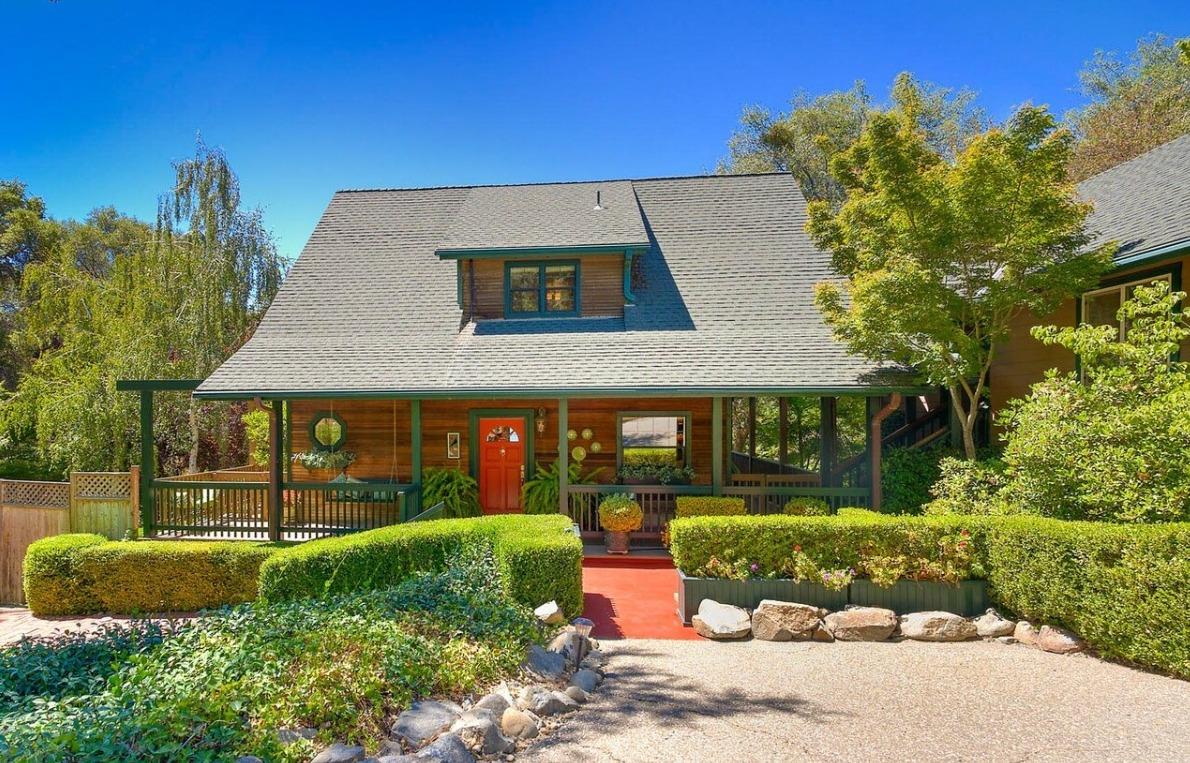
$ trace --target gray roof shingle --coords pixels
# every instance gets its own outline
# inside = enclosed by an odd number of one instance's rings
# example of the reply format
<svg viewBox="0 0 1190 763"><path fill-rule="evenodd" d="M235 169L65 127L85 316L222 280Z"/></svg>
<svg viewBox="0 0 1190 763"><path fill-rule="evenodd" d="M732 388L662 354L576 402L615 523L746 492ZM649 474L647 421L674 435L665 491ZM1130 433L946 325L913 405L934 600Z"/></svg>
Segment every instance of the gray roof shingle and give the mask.
<svg viewBox="0 0 1190 763"><path fill-rule="evenodd" d="M1190 133L1085 180L1077 186L1079 196L1094 203L1094 210L1088 222L1095 245L1115 240L1120 247L1115 257L1117 264L1126 263L1153 250L1182 242L1190 243Z"/></svg>
<svg viewBox="0 0 1190 763"><path fill-rule="evenodd" d="M253 337L201 385L197 394L214 396L355 393L415 395L531 394L535 391L640 394L682 391L854 391L907 384L907 379L851 355L832 338L813 303L814 284L833 277L828 254L816 248L804 231L806 204L791 175L773 174L653 179L584 184L337 192ZM464 326L456 298L456 265L434 255L447 242L491 247L493 242L467 235L459 220L472 219L505 244L542 246L592 238L589 228L571 235L545 218L526 235L502 225L498 215L476 210L520 209L525 198L557 194L559 207L574 199L593 207L594 188L613 189L603 197L612 214L632 197L635 217L651 246L644 256L636 304L625 308L623 318L481 321ZM632 228L627 213L614 229L616 237Z"/></svg>

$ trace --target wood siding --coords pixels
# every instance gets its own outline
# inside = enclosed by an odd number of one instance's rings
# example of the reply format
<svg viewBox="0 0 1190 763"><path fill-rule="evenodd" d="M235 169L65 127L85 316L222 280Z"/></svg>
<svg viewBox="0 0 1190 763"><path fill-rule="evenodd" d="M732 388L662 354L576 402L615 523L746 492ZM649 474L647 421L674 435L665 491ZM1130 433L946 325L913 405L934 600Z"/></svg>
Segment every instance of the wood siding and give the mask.
<svg viewBox="0 0 1190 763"><path fill-rule="evenodd" d="M581 313L583 317L611 316L623 317L623 253L585 254L574 257L580 262ZM475 306L474 317L488 319L504 317L504 275L506 262L521 261L538 262L530 257L519 257L507 259L479 259L472 261L462 260L464 315L470 314L472 290L470 281L473 263L475 285L474 294Z"/></svg>
<svg viewBox="0 0 1190 763"><path fill-rule="evenodd" d="M410 408L408 400L295 400L290 403L292 422L291 446L293 453L311 449L310 422L318 412L333 410L344 422L348 431L343 447L358 456L348 473L360 479L391 479L406 483L411 477L411 449ZM617 439L617 413L634 411L687 412L691 414L691 431L687 434L690 459L700 485L711 483L711 400L707 398L610 398L606 399L572 399L569 403L569 427L581 433L585 429L592 429L591 441L579 440L570 444L585 446L589 454L583 465L588 469L601 468L599 482L615 482ZM534 462L548 464L557 458L557 399L497 399L493 400L426 400L421 403L423 467L453 467L470 470L470 414L472 410L496 411L545 411L544 432L534 431ZM461 437L459 459L447 459L447 433L458 432ZM313 475L296 465L292 469L295 480L313 479ZM601 453L590 453L590 442L598 441L602 447Z"/></svg>
<svg viewBox="0 0 1190 763"><path fill-rule="evenodd" d="M998 416L1009 401L1027 395L1032 384L1041 380L1051 367L1067 373L1075 369L1074 355L1061 347L1043 345L1030 335L1031 328L1040 325L1074 326L1078 315L1077 299L1067 300L1051 315L1039 318L1030 314L1022 315L1013 323L1010 340L997 348L997 354L991 370L990 401L993 414ZM1104 282L1111 282L1156 270L1172 270L1180 264L1183 275L1190 264L1190 256L1158 263L1150 263L1108 274L1103 278ZM1190 357L1190 343L1183 348L1183 358ZM1187 284L1174 282L1174 288L1184 290Z"/></svg>

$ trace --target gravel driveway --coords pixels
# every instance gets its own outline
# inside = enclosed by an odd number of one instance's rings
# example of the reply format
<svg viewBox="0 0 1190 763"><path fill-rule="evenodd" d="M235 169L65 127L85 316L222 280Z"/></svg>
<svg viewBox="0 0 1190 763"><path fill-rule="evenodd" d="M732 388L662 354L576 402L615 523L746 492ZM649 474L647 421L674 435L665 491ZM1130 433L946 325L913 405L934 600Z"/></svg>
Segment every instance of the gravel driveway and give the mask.
<svg viewBox="0 0 1190 763"><path fill-rule="evenodd" d="M753 761L818 760L851 761L930 760L1031 761L1190 760L1190 683L1138 671L1082 655L1057 656L1022 646L983 642L954 644L900 643L801 643L626 640L603 642L610 659L608 680L589 706L517 759L533 761Z"/></svg>

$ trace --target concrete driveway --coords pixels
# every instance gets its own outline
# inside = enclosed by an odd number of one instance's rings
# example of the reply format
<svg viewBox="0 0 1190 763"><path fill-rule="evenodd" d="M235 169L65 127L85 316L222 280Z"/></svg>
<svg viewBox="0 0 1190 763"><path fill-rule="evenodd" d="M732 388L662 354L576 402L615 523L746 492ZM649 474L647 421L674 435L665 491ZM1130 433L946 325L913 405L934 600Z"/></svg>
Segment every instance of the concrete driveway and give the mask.
<svg viewBox="0 0 1190 763"><path fill-rule="evenodd" d="M859 761L923 760L1036 761L1190 761L1190 683L1138 671L1082 655L1057 656L1018 645L978 642L956 644L898 643L802 643L621 640L602 644L609 655L609 677L595 699L557 731L518 757L529 761L773 761L806 760Z"/></svg>

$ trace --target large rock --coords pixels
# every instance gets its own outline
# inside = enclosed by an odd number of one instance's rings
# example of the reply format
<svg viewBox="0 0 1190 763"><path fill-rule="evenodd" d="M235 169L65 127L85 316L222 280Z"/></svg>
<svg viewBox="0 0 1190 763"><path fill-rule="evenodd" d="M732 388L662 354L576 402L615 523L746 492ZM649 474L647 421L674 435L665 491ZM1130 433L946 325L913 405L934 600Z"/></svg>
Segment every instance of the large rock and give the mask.
<svg viewBox="0 0 1190 763"><path fill-rule="evenodd" d="M698 634L706 638L717 640L725 640L745 638L751 633L751 620L746 610L732 605L722 604L710 599L705 599L700 603L698 613L692 619L693 627Z"/></svg>
<svg viewBox="0 0 1190 763"><path fill-rule="evenodd" d="M533 739L539 734L539 723L537 717L531 713L514 708L510 708L504 711L501 721L502 732L507 736L517 739Z"/></svg>
<svg viewBox="0 0 1190 763"><path fill-rule="evenodd" d="M559 624L564 622L564 616L557 602L552 600L534 609L535 616L545 624Z"/></svg>
<svg viewBox="0 0 1190 763"><path fill-rule="evenodd" d="M947 642L964 641L978 636L975 624L965 618L955 614L939 611L928 611L908 614L901 617L899 623L901 634L907 638L920 641Z"/></svg>
<svg viewBox="0 0 1190 763"><path fill-rule="evenodd" d="M1012 634L1018 643L1028 646L1038 647L1039 630L1035 628L1028 621L1022 620L1017 623Z"/></svg>
<svg viewBox="0 0 1190 763"><path fill-rule="evenodd" d="M411 707L399 714L392 728L392 735L414 748L420 747L450 727L462 714L462 708L453 702L445 701L415 701Z"/></svg>
<svg viewBox="0 0 1190 763"><path fill-rule="evenodd" d="M579 703L584 704L589 701L590 698L587 692L578 686L572 685L566 688L564 692L567 696Z"/></svg>
<svg viewBox="0 0 1190 763"><path fill-rule="evenodd" d="M578 709L579 703L564 693L538 687L527 687L521 692L518 702L519 709L530 711L534 714L541 717L568 713Z"/></svg>
<svg viewBox="0 0 1190 763"><path fill-rule="evenodd" d="M988 608L984 614L972 620L976 628L977 635L984 638L994 638L1012 635L1016 626L1016 622L1003 618L994 608Z"/></svg>
<svg viewBox="0 0 1190 763"><path fill-rule="evenodd" d="M565 674L567 669L567 660L562 654L544 649L540 645L533 644L528 650L523 668L528 672L541 680L552 681L560 680Z"/></svg>
<svg viewBox="0 0 1190 763"><path fill-rule="evenodd" d="M494 721L487 717L465 716L452 726L452 733L457 735L469 750L478 755L488 756L507 753L515 747L514 741L503 735L497 725L498 721Z"/></svg>
<svg viewBox="0 0 1190 763"><path fill-rule="evenodd" d="M822 625L822 617L826 614L826 610L804 604L771 600L762 600L752 614L751 623L752 635L758 639L772 641L811 640Z"/></svg>
<svg viewBox="0 0 1190 763"><path fill-rule="evenodd" d="M341 743L335 743L317 754L309 763L356 763L364 758L364 747L356 745L348 745Z"/></svg>
<svg viewBox="0 0 1190 763"><path fill-rule="evenodd" d="M1080 638L1071 632L1061 628L1043 624L1038 635L1036 645L1045 651L1060 654L1066 654L1080 652L1085 649L1085 644Z"/></svg>
<svg viewBox="0 0 1190 763"><path fill-rule="evenodd" d="M585 692L590 693L594 691L602 681L602 676L598 673L594 671L586 669L581 669L572 675L570 682L571 685L579 687Z"/></svg>
<svg viewBox="0 0 1190 763"><path fill-rule="evenodd" d="M890 637L896 629L898 624L897 616L892 610L874 607L860 607L856 606L827 615L824 619L825 628L835 639L845 641L883 641Z"/></svg>
<svg viewBox="0 0 1190 763"><path fill-rule="evenodd" d="M438 761L436 763L475 763L475 758L457 734L450 733L442 735L431 744L424 748L418 753L417 758L424 760Z"/></svg>

